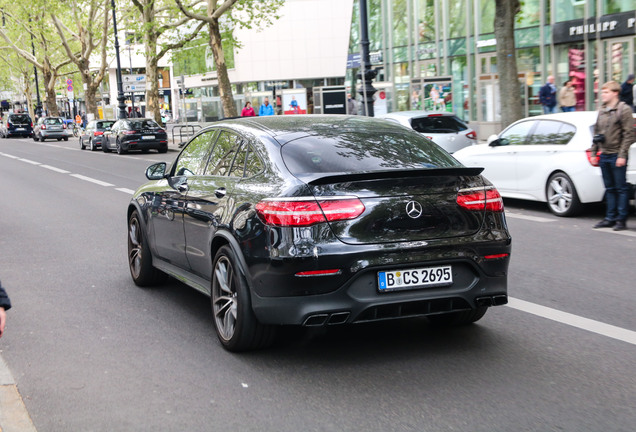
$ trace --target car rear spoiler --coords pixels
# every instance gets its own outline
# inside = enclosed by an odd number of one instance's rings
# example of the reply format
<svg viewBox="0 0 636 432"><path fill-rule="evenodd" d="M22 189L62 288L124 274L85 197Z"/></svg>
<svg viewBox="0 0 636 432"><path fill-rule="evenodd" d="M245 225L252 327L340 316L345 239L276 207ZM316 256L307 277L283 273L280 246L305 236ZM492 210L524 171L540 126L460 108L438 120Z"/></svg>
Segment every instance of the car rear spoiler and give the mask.
<svg viewBox="0 0 636 432"><path fill-rule="evenodd" d="M310 185L319 185L357 181L406 178L436 176L475 176L480 174L485 169L480 167L450 167L446 168L435 168L417 169L395 170L370 171L366 172L342 173L321 173L301 175L296 175L297 178Z"/></svg>

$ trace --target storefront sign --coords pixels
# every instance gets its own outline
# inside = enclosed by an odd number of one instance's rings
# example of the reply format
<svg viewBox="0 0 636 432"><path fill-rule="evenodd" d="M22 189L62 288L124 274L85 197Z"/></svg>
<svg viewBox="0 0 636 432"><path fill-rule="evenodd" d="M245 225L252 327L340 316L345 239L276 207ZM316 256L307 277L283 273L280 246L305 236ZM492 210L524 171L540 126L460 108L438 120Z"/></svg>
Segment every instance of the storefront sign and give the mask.
<svg viewBox="0 0 636 432"><path fill-rule="evenodd" d="M347 69L357 68L361 67L361 53L352 53L348 55L347 64ZM376 51L370 53L370 61L371 65L375 65L382 64L383 60L382 51Z"/></svg>
<svg viewBox="0 0 636 432"><path fill-rule="evenodd" d="M605 15L597 22L596 18L589 18L586 22L582 19L568 21L557 23L553 25L553 41L555 44L577 42L583 41L586 37L590 40L595 40L600 34L600 38L610 38L624 36L636 35L636 14L632 12L616 14Z"/></svg>

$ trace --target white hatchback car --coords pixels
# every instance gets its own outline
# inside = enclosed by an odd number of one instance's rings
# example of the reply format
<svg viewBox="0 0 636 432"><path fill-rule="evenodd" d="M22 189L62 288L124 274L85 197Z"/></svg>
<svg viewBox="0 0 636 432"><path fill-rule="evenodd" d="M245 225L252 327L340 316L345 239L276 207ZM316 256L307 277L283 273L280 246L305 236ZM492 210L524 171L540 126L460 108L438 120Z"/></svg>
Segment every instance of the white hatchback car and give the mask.
<svg viewBox="0 0 636 432"><path fill-rule="evenodd" d="M485 144L465 148L453 154L463 165L485 167L483 175L493 183L503 197L532 200L548 203L549 208L556 216L572 216L580 211L584 203L599 202L603 200L605 191L600 168L591 164L589 150L592 143L593 129L598 113L594 111L551 114L527 118L515 122L498 135L491 136ZM628 159L627 182L636 183L636 146L632 145Z"/></svg>
<svg viewBox="0 0 636 432"><path fill-rule="evenodd" d="M475 131L471 129L468 125L453 113L447 112L407 111L402 111L382 115L377 117L399 123L406 127L422 134L428 138L448 152L452 153L465 147L477 144Z"/></svg>

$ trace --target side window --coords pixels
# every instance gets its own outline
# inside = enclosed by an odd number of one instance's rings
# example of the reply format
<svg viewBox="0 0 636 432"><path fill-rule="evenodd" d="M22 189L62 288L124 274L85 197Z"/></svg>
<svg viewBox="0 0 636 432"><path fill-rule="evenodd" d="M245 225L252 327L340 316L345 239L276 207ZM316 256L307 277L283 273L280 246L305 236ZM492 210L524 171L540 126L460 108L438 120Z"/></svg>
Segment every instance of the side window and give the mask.
<svg viewBox="0 0 636 432"><path fill-rule="evenodd" d="M536 124L536 121L525 121L514 125L505 131L501 134L500 139L501 145L522 145L527 144L527 139L530 132Z"/></svg>
<svg viewBox="0 0 636 432"><path fill-rule="evenodd" d="M244 177L251 177L257 175L263 171L264 167L262 162L254 150L250 145L248 148L248 152L246 160L245 167Z"/></svg>
<svg viewBox="0 0 636 432"><path fill-rule="evenodd" d="M557 121L543 120L538 122L537 126L534 130L528 144L541 145L563 145L567 144L574 134L575 130L574 126Z"/></svg>
<svg viewBox="0 0 636 432"><path fill-rule="evenodd" d="M179 156L175 166L175 176L179 176L184 175L189 176L201 174L202 168L210 149L214 142L214 137L217 131L209 131L201 134L194 138L184 149Z"/></svg>
<svg viewBox="0 0 636 432"><path fill-rule="evenodd" d="M214 147L205 171L205 175L216 176L223 176L228 175L234 157L243 139L238 135L234 133L226 131L222 131Z"/></svg>
<svg viewBox="0 0 636 432"><path fill-rule="evenodd" d="M237 153L231 168L227 176L234 177L243 177L244 175L245 162L248 150L248 144L244 141L240 147Z"/></svg>

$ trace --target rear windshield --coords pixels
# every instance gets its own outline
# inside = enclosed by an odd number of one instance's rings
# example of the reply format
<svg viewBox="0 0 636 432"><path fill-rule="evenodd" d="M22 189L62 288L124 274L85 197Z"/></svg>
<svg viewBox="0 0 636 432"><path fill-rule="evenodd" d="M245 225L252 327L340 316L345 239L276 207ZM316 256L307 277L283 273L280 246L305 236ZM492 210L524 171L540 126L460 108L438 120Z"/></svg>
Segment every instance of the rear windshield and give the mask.
<svg viewBox="0 0 636 432"><path fill-rule="evenodd" d="M282 147L283 160L292 174L297 175L312 173L347 173L404 169L457 167L462 165L433 142L415 133L377 132L345 132L332 136L310 136L291 141Z"/></svg>
<svg viewBox="0 0 636 432"><path fill-rule="evenodd" d="M31 121L29 116L25 114L14 114L9 117L9 121L12 123L30 123Z"/></svg>
<svg viewBox="0 0 636 432"><path fill-rule="evenodd" d="M416 131L422 133L452 133L467 130L468 128L460 119L454 116L433 116L429 117L415 118L411 120L412 128Z"/></svg>
<svg viewBox="0 0 636 432"><path fill-rule="evenodd" d="M63 120L60 118L46 118L44 121L45 124L50 125L59 125L63 124Z"/></svg>
<svg viewBox="0 0 636 432"><path fill-rule="evenodd" d="M98 129L110 129L115 122L113 121L104 121L102 122L97 122L96 127Z"/></svg>
<svg viewBox="0 0 636 432"><path fill-rule="evenodd" d="M155 121L146 119L147 120L134 120L128 121L128 128L132 130L137 130L151 128L159 128L158 124Z"/></svg>

